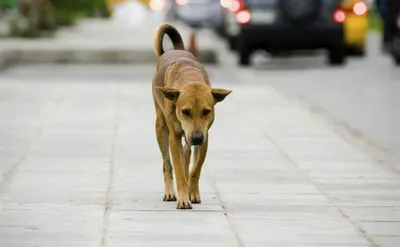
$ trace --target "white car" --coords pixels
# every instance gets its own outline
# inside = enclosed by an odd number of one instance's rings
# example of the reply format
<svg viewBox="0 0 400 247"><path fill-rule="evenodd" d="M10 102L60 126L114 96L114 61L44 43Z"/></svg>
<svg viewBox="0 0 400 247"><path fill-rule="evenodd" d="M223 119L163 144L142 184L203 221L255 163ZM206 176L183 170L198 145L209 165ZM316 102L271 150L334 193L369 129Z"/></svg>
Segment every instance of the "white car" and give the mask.
<svg viewBox="0 0 400 247"><path fill-rule="evenodd" d="M222 20L220 0L172 0L173 2L171 4L175 16L189 25L193 27L212 27L219 26Z"/></svg>

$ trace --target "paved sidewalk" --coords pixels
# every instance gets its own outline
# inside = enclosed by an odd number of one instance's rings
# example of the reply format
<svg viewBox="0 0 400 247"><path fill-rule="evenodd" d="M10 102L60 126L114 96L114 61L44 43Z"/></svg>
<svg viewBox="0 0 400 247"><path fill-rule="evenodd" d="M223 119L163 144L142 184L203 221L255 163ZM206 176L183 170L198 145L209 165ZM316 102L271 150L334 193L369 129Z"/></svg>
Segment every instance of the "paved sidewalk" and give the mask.
<svg viewBox="0 0 400 247"><path fill-rule="evenodd" d="M155 62L155 58L153 46L155 28L164 21L162 17L157 18L153 14L149 14L147 18L140 24L136 25L125 25L117 21L112 20L94 19L88 19L84 20L74 27L59 30L54 38L26 39L6 38L0 39L0 69L3 60L6 58L15 63L36 63L40 62L53 63L150 63ZM205 63L215 63L217 62L214 38L209 36L199 36L197 41L199 53L199 60ZM180 32L187 47L192 30L186 26L175 21L173 24ZM166 49L172 48L172 45L166 37L165 45Z"/></svg>
<svg viewBox="0 0 400 247"><path fill-rule="evenodd" d="M210 135L210 149L201 180L202 203L190 211L177 211L174 203L162 202L163 186L161 159L154 134L154 112L149 81L138 80L127 83L115 81L99 81L94 79L76 80L60 77L55 80L48 80L0 76L0 247L72 247L110 246L114 247L137 246L245 247L326 246L366 247L371 246L398 247L400 242L400 175L382 166L374 164L315 118L282 97L269 86L225 84L215 78L214 87L230 87L234 92L224 102L217 106L217 118ZM146 74L151 73L152 67L134 67L135 71Z"/></svg>

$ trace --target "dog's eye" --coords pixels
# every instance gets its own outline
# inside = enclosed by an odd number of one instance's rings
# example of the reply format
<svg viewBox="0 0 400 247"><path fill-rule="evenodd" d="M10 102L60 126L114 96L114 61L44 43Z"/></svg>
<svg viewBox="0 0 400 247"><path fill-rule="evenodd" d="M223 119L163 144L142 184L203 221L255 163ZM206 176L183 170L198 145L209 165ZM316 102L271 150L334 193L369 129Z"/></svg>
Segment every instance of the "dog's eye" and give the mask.
<svg viewBox="0 0 400 247"><path fill-rule="evenodd" d="M191 114L190 110L188 109L183 109L182 112L182 114L189 117Z"/></svg>
<svg viewBox="0 0 400 247"><path fill-rule="evenodd" d="M204 109L203 112L203 116L209 115L208 114L212 111L208 109Z"/></svg>

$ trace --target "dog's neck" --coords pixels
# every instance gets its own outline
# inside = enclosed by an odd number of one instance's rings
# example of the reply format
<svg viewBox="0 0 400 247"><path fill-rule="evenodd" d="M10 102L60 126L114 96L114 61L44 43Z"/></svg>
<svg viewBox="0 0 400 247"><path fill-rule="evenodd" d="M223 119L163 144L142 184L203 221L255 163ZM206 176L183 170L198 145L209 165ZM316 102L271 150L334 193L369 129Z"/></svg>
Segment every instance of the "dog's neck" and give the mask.
<svg viewBox="0 0 400 247"><path fill-rule="evenodd" d="M184 67L180 69L180 72L178 78L180 86L181 85L189 83L195 83L193 82L200 83L204 83L208 84L206 76L203 71L197 68L189 67Z"/></svg>

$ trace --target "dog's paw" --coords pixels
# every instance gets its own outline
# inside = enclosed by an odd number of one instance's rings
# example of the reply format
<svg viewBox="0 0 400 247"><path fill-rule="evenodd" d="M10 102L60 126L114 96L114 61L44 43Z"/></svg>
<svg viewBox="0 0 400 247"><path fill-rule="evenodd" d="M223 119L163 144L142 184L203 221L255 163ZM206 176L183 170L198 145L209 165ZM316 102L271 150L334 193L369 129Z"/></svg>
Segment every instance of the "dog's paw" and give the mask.
<svg viewBox="0 0 400 247"><path fill-rule="evenodd" d="M189 197L191 202L195 204L199 204L201 203L201 199L199 190L198 188L196 189L191 189L189 193Z"/></svg>
<svg viewBox="0 0 400 247"><path fill-rule="evenodd" d="M192 209L192 206L190 201L188 197L186 198L178 198L177 203L177 209Z"/></svg>
<svg viewBox="0 0 400 247"><path fill-rule="evenodd" d="M163 201L175 201L177 200L176 196L174 192L170 193L165 193L163 199Z"/></svg>

